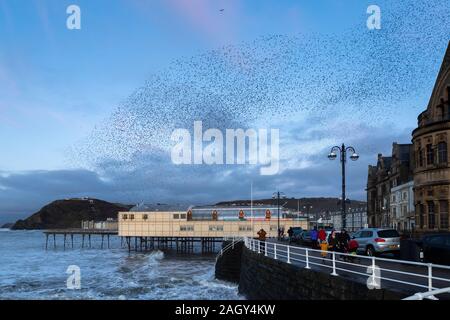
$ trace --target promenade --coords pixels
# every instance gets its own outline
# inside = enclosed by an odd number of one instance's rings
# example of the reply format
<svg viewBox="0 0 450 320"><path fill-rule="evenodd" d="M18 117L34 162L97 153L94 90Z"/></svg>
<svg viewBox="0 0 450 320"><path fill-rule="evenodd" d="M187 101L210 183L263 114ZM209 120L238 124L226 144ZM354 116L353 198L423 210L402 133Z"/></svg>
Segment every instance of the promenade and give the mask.
<svg viewBox="0 0 450 320"><path fill-rule="evenodd" d="M407 261L399 260L391 258L379 257L369 257L361 255L355 256L350 260L345 258L352 257L344 254L328 252L324 257L320 250L314 250L306 246L295 244L288 245L287 241L279 241L275 239L271 239L264 243L253 239L248 239L244 242L247 248L271 258L304 268L326 273L345 278L376 288L380 286L395 291L401 292L412 295L418 292L423 292L450 287L450 266L445 266ZM438 299L450 299L450 294L441 294Z"/></svg>

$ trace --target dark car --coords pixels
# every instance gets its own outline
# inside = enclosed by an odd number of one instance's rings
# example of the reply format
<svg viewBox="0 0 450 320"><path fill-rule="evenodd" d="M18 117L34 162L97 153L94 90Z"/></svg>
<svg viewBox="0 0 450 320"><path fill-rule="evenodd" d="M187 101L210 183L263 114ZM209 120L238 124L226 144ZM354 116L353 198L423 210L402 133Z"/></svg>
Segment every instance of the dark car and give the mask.
<svg viewBox="0 0 450 320"><path fill-rule="evenodd" d="M301 233L302 235L303 229L300 227L292 227L292 236L289 240L292 242L299 242L301 238Z"/></svg>
<svg viewBox="0 0 450 320"><path fill-rule="evenodd" d="M311 231L306 231L306 230L302 232L300 237L300 241L303 243L307 243L308 244L312 243L311 235Z"/></svg>
<svg viewBox="0 0 450 320"><path fill-rule="evenodd" d="M443 234L427 235L423 237L422 242L422 246L424 261L426 262L440 264L450 265L450 233L446 233L448 234Z"/></svg>

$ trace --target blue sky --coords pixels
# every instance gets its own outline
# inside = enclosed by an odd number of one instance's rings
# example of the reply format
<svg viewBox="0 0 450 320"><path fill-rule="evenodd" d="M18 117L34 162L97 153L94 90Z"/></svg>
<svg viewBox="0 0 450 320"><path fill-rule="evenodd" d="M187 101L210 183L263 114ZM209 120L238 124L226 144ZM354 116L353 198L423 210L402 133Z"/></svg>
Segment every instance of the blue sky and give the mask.
<svg viewBox="0 0 450 320"><path fill-rule="evenodd" d="M49 201L67 196L88 195L114 201L179 201L197 203L247 197L250 181L254 181L256 193L262 196L270 195L273 189L282 188L291 196L338 196L339 190L337 163L323 162L329 146L346 140L360 150L361 158L349 172L349 197L363 199L367 165L376 161L376 154L389 152L393 141L408 142L418 113L425 108L449 38L448 2L436 0L418 4L414 1L395 2L389 1L208 1L204 0L124 1L0 0L0 209L0 215L28 214ZM237 123L245 127L269 125L281 128L282 172L277 177L260 177L250 168L175 168L167 158L167 144L152 134L163 126L169 131L175 126L190 127L196 117L224 128L226 124ZM382 14L382 30L367 30L367 7L371 4L379 4ZM71 3L81 7L81 30L68 30L66 9ZM237 60L254 73L249 77L228 62ZM125 124L126 136L119 137L113 128L119 123ZM162 101L163 92L174 92ZM229 188L240 180L240 188ZM133 99L133 94L146 98L139 100Z"/></svg>

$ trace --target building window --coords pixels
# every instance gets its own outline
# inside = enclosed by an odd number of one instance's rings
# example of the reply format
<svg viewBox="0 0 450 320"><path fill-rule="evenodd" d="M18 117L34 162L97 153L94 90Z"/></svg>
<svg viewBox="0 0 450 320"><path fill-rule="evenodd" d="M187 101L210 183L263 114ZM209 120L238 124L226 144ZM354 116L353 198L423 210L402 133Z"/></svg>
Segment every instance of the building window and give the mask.
<svg viewBox="0 0 450 320"><path fill-rule="evenodd" d="M186 219L186 214L180 214L180 219Z"/></svg>
<svg viewBox="0 0 450 320"><path fill-rule="evenodd" d="M419 217L419 225L422 230L424 227L424 205L422 204L418 204L417 207L417 209Z"/></svg>
<svg viewBox="0 0 450 320"><path fill-rule="evenodd" d="M214 226L209 226L209 231L223 231L223 226L221 225L212 225Z"/></svg>
<svg viewBox="0 0 450 320"><path fill-rule="evenodd" d="M127 214L123 214L122 218L124 219L122 220L127 220L128 219L128 215Z"/></svg>
<svg viewBox="0 0 450 320"><path fill-rule="evenodd" d="M241 226L243 225L239 226L239 231L252 231L252 226Z"/></svg>
<svg viewBox="0 0 450 320"><path fill-rule="evenodd" d="M133 220L134 218L134 214L130 214L130 220Z"/></svg>
<svg viewBox="0 0 450 320"><path fill-rule="evenodd" d="M446 142L440 142L438 145L438 161L440 164L444 164L447 163L447 146Z"/></svg>
<svg viewBox="0 0 450 320"><path fill-rule="evenodd" d="M270 227L270 231L277 231L278 228L277 225L271 225Z"/></svg>
<svg viewBox="0 0 450 320"><path fill-rule="evenodd" d="M439 202L440 216L440 228L443 229L447 229L449 228L448 209L448 201L444 200L443 200Z"/></svg>
<svg viewBox="0 0 450 320"><path fill-rule="evenodd" d="M148 218L148 214L143 214L143 220L147 220Z"/></svg>
<svg viewBox="0 0 450 320"><path fill-rule="evenodd" d="M402 200L407 200L407 192L403 192L402 196Z"/></svg>
<svg viewBox="0 0 450 320"><path fill-rule="evenodd" d="M428 201L428 229L434 229L435 227L435 209L434 202L432 201Z"/></svg>
<svg viewBox="0 0 450 320"><path fill-rule="evenodd" d="M403 217L406 217L407 215L407 207L406 206L402 206L402 212L401 213Z"/></svg>
<svg viewBox="0 0 450 320"><path fill-rule="evenodd" d="M424 164L424 157L423 150L424 149L420 148L418 150L418 161L419 167L422 167Z"/></svg>
<svg viewBox="0 0 450 320"><path fill-rule="evenodd" d="M194 226L192 225L180 225L180 231L194 231Z"/></svg>
<svg viewBox="0 0 450 320"><path fill-rule="evenodd" d="M180 217L180 215L178 214L173 214L173 219L179 219Z"/></svg>
<svg viewBox="0 0 450 320"><path fill-rule="evenodd" d="M432 144L427 144L426 147L427 165L431 165L434 164L434 153L433 149Z"/></svg>

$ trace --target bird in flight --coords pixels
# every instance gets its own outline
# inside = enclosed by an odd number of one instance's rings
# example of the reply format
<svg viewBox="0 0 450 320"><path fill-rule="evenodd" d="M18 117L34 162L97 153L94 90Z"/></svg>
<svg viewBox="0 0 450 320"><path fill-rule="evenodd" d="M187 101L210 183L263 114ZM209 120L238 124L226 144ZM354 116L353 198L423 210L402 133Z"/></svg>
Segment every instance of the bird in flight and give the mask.
<svg viewBox="0 0 450 320"><path fill-rule="evenodd" d="M224 10L223 8L218 11L222 12L224 11Z"/></svg>

